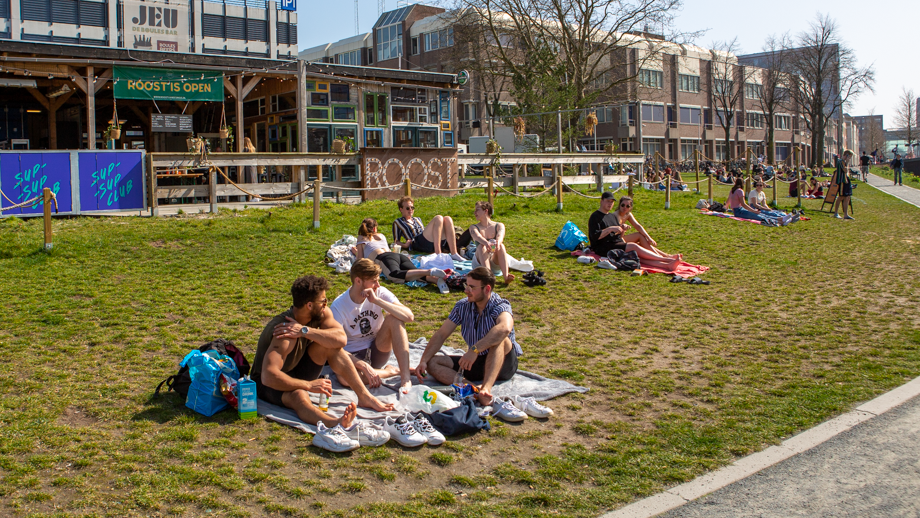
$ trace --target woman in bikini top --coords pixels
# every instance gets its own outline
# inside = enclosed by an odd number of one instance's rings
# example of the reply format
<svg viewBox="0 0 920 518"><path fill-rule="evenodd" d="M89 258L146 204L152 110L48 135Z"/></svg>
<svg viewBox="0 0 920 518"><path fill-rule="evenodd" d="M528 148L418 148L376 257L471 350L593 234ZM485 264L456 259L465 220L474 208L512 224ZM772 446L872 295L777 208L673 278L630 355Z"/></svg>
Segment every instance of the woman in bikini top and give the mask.
<svg viewBox="0 0 920 518"><path fill-rule="evenodd" d="M509 273L508 261L509 257L503 244L505 229L503 223L493 222L490 218L494 210L489 202L479 202L475 203L474 215L479 222L470 227L471 237L478 245L473 261L473 267L483 266L494 272L496 265L501 272L506 284L512 282L516 277Z"/></svg>

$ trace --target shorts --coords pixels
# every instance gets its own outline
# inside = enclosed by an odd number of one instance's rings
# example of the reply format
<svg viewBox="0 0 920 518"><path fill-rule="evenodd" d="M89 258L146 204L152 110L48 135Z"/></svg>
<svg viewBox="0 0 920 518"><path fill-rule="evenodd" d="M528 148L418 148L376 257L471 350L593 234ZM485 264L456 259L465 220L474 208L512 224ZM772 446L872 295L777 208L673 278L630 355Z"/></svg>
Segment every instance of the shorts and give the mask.
<svg viewBox="0 0 920 518"><path fill-rule="evenodd" d="M363 361L371 365L375 369L380 369L385 366L390 356L390 351L384 352L379 350L376 345L376 340L374 340L369 347L352 353L349 353L355 361Z"/></svg>
<svg viewBox="0 0 920 518"><path fill-rule="evenodd" d="M325 364L321 365L316 364L310 357L307 350L298 364L284 374L293 378L306 381L312 381L318 379ZM285 406L282 401L282 397L285 392L271 388L262 384L260 379L256 379L257 394L260 399L279 406Z"/></svg>
<svg viewBox="0 0 920 518"><path fill-rule="evenodd" d="M435 252L434 244L426 238L423 234L420 234L413 240L411 248L416 251L431 254ZM449 244L447 240L442 240L441 245L441 249L442 253L447 253L449 250Z"/></svg>
<svg viewBox="0 0 920 518"><path fill-rule="evenodd" d="M383 273L389 280L397 279L405 281L407 272L416 268L410 258L406 255L389 252L379 253L375 258L383 268Z"/></svg>
<svg viewBox="0 0 920 518"><path fill-rule="evenodd" d="M518 367L518 358L513 349L504 356L502 366L497 377L497 381L505 381L511 379L516 372ZM482 381L484 377L484 370L487 358L489 354L479 355L470 369L464 372L464 377L470 381ZM462 356L449 356L453 363L453 369L459 371L459 361Z"/></svg>
<svg viewBox="0 0 920 518"><path fill-rule="evenodd" d="M596 243L596 245L591 247L591 251L603 258L607 256L608 252L612 250L620 250L625 251L628 244L624 241L619 241L614 243L604 242Z"/></svg>
<svg viewBox="0 0 920 518"><path fill-rule="evenodd" d="M846 182L842 184L840 195L842 197L848 197L852 196L852 185L850 182Z"/></svg>

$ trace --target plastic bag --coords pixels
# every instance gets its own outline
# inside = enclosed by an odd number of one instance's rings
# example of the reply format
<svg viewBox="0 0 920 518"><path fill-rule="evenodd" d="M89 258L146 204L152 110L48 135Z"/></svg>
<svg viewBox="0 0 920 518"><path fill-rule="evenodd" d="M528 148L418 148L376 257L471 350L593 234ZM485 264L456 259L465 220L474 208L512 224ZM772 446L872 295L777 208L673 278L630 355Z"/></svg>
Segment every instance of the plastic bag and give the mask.
<svg viewBox="0 0 920 518"><path fill-rule="evenodd" d="M460 405L448 396L425 385L413 385L408 393L401 396L399 402L402 407L411 412L416 412L421 411L427 413L431 413L455 408Z"/></svg>
<svg viewBox="0 0 920 518"><path fill-rule="evenodd" d="M191 382L186 402L187 407L206 416L210 416L230 406L220 390L220 374L225 374L232 379L238 379L240 375L235 363L231 358L212 350L202 354L199 350L194 350L187 355L180 364L180 368L188 365Z"/></svg>
<svg viewBox="0 0 920 518"><path fill-rule="evenodd" d="M587 241L587 237L575 224L570 221L567 221L556 240L555 245L558 249L563 250L572 251L576 249L580 243Z"/></svg>

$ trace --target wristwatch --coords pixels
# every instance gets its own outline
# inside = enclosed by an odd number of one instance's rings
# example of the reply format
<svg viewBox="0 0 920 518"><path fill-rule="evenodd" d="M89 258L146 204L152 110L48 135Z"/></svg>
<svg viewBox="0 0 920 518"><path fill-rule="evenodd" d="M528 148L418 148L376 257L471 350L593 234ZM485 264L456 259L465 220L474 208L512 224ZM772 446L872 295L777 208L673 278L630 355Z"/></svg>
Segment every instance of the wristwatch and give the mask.
<svg viewBox="0 0 920 518"><path fill-rule="evenodd" d="M302 326L300 331L303 335L307 335L308 333L309 328L306 326Z"/></svg>
<svg viewBox="0 0 920 518"><path fill-rule="evenodd" d="M480 351L475 347L473 347L472 350L474 353L479 354Z"/></svg>

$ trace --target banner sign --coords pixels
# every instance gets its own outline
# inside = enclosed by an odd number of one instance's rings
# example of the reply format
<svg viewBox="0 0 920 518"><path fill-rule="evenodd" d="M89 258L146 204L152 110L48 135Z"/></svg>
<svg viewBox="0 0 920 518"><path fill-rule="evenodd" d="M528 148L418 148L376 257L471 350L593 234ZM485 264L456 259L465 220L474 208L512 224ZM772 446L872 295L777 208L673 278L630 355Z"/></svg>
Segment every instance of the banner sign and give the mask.
<svg viewBox="0 0 920 518"><path fill-rule="evenodd" d="M56 195L59 213L69 213L73 211L71 165L71 152L66 152L5 152L0 155L0 187L6 196L0 199L0 206L9 207L42 195L44 188L48 188ZM40 199L24 207L3 212L2 215L43 214L43 203Z"/></svg>
<svg viewBox="0 0 920 518"><path fill-rule="evenodd" d="M114 66L114 97L118 99L195 101L207 101L222 102L224 93L222 72Z"/></svg>
<svg viewBox="0 0 920 518"><path fill-rule="evenodd" d="M190 52L189 8L187 3L167 3L161 0L147 0L143 2L136 0L123 0L125 32L124 40L126 48L137 50L169 52Z"/></svg>
<svg viewBox="0 0 920 518"><path fill-rule="evenodd" d="M151 128L152 132L168 132L193 133L193 115L169 114L151 114Z"/></svg>
<svg viewBox="0 0 920 518"><path fill-rule="evenodd" d="M281 0L279 5L282 10L291 11L296 11L296 0Z"/></svg>
<svg viewBox="0 0 920 518"><path fill-rule="evenodd" d="M136 151L117 151L115 152L80 152L78 159L78 176L81 212L117 210L141 210L145 209L143 161L143 153Z"/></svg>

